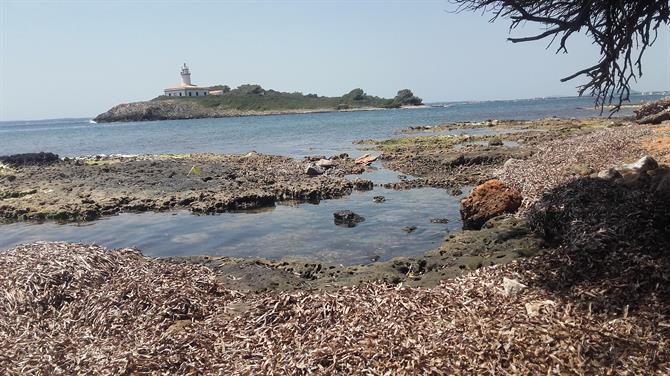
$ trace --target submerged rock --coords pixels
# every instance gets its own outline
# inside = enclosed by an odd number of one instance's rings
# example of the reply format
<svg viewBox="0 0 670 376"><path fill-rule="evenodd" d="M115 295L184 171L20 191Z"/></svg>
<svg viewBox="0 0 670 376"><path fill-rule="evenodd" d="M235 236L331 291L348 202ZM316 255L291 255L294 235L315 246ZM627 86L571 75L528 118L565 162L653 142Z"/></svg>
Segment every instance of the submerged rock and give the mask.
<svg viewBox="0 0 670 376"><path fill-rule="evenodd" d="M365 221L365 218L349 210L341 210L343 211L338 211L334 213L334 221L335 225L349 227L355 227L359 223Z"/></svg>
<svg viewBox="0 0 670 376"><path fill-rule="evenodd" d="M449 219L445 218L432 218L431 220L430 218L430 223L439 224L447 224L449 221Z"/></svg>
<svg viewBox="0 0 670 376"><path fill-rule="evenodd" d="M463 222L463 229L479 229L490 219L505 213L515 213L520 206L522 201L521 194L515 189L508 186L497 179L492 179L476 187L469 196L461 201L460 211Z"/></svg>
<svg viewBox="0 0 670 376"><path fill-rule="evenodd" d="M374 196L373 199L374 202L377 203L382 203L386 201L385 197L383 196Z"/></svg>
<svg viewBox="0 0 670 376"><path fill-rule="evenodd" d="M363 191L372 190L374 185L372 181L364 179L356 178L352 183L355 190Z"/></svg>
<svg viewBox="0 0 670 376"><path fill-rule="evenodd" d="M405 232L410 233L414 232L417 228L417 226L405 226L402 230Z"/></svg>

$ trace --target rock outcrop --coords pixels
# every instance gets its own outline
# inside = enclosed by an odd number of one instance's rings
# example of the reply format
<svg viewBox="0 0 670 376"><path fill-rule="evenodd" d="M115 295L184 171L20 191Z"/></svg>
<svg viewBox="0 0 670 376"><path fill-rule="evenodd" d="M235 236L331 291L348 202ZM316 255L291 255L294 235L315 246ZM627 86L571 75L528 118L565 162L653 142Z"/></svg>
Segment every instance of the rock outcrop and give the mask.
<svg viewBox="0 0 670 376"><path fill-rule="evenodd" d="M670 96L668 96L656 101L644 105L639 109L635 111L637 124L658 124L664 121L670 120Z"/></svg>
<svg viewBox="0 0 670 376"><path fill-rule="evenodd" d="M478 230L489 220L502 214L513 213L520 207L522 200L521 194L515 189L508 186L497 179L492 179L476 187L469 196L461 201L460 211L463 222L463 229Z"/></svg>
<svg viewBox="0 0 670 376"><path fill-rule="evenodd" d="M37 153L31 153L17 154L4 156L0 156L0 162L8 165L15 166L28 166L32 165L39 166L48 165L56 163L60 161L59 156L53 153L47 152L39 152Z"/></svg>
<svg viewBox="0 0 670 376"><path fill-rule="evenodd" d="M235 113L229 110L225 110L205 107L193 101L173 99L175 100L159 100L121 104L116 106L92 119L97 123L108 122L124 122L179 119L192 119L214 117L218 117L235 116Z"/></svg>

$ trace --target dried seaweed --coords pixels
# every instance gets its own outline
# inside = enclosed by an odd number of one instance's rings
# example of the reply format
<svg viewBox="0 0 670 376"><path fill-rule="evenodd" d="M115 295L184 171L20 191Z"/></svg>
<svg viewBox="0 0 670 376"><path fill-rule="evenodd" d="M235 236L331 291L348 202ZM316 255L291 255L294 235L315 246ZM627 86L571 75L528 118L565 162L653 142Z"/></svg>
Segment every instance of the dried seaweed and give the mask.
<svg viewBox="0 0 670 376"><path fill-rule="evenodd" d="M668 374L670 370L670 311L667 300L649 298L630 310L608 305L594 307L585 299L577 300L563 291L546 288L541 281L564 255L561 251L497 267L488 267L443 283L430 291L375 283L320 292L241 294L227 289L216 275L204 267L161 262L127 249L109 251L96 246L59 243L37 243L0 253L0 367L8 374L224 374L229 375L344 374L399 375L408 374ZM583 296L604 296L609 283L583 281L572 286ZM502 288L502 277L516 279L529 286L515 296L506 296ZM626 264L626 276L644 270L645 263ZM645 281L644 274L636 280L615 280L629 286Z"/></svg>
<svg viewBox="0 0 670 376"><path fill-rule="evenodd" d="M497 175L504 182L520 190L524 198L521 213L525 213L533 204L541 199L543 193L561 184L575 180L582 177L570 171L575 167L583 167L598 171L616 165L633 161L645 155L644 151L639 144L641 138L652 133L651 129L634 125L622 126L598 130L588 134L538 145L537 150L530 158L524 160L516 159L508 161Z"/></svg>

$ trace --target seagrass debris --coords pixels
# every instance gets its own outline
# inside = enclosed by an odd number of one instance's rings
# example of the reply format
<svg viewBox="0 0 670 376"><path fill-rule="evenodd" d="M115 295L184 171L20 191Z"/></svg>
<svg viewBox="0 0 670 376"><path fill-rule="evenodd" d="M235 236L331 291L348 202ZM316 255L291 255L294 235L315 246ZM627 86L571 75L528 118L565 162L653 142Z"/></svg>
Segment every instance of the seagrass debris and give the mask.
<svg viewBox="0 0 670 376"><path fill-rule="evenodd" d="M533 204L541 199L543 193L564 183L576 180L583 177L571 171L576 167L585 167L595 172L612 166L630 162L647 154L640 144L640 140L652 132L650 128L637 125L628 125L603 129L584 135L576 136L566 139L540 144L534 154L525 160L517 159L512 159L507 162L496 175L504 182L520 190L524 198L521 208L520 213L525 213Z"/></svg>
<svg viewBox="0 0 670 376"><path fill-rule="evenodd" d="M225 278L200 265L174 264L145 257L131 249L108 250L92 245L60 243L34 243L0 253L0 367L7 375L100 374L223 374L227 375L346 374L396 375L435 374L666 374L670 371L670 321L668 300L654 298L653 289L667 289L668 285L648 286L645 274L629 277L649 267L650 260L622 253L610 261L620 263L622 274L603 280L578 282L567 292L546 288L546 276L560 277L562 269L558 268L570 255L560 250L506 265L483 268L428 290L373 283L319 292L244 294L225 288ZM608 301L609 289L627 289L651 292L633 306L622 294ZM507 297L501 284L504 277L529 286L515 295Z"/></svg>

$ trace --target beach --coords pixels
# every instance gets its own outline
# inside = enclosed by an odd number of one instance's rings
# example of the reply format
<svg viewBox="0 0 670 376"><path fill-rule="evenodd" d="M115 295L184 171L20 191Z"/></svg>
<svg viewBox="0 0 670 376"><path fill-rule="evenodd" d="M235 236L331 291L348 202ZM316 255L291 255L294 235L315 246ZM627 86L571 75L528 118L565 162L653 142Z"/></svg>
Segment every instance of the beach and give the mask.
<svg viewBox="0 0 670 376"><path fill-rule="evenodd" d="M638 125L629 118L543 118L532 120L461 121L402 128L390 138L352 140L358 153L291 157L258 153L156 154L68 157L41 163L3 164L1 209L6 223L91 222L121 213L164 212L182 209L198 215L255 209L290 201L297 205L345 199L359 190L380 197L379 192L439 189L461 205L459 226L469 228L444 234L438 245L419 253L344 263L288 254L282 258L238 257L214 254L148 257L140 249L118 248L72 242L39 242L20 245L0 253L2 303L3 323L1 364L10 374L43 373L55 368L72 373L81 368L110 373L343 374L366 368L371 373L415 374L494 373L666 373L670 369L667 260L669 212L666 205L670 184L668 125ZM487 205L488 197L519 200L512 208ZM395 171L384 180L370 179L370 168ZM370 208L386 204L383 199L365 196ZM484 219L470 219L470 203ZM402 231L409 237L416 229L410 222ZM453 218L433 218L435 225Z"/></svg>

